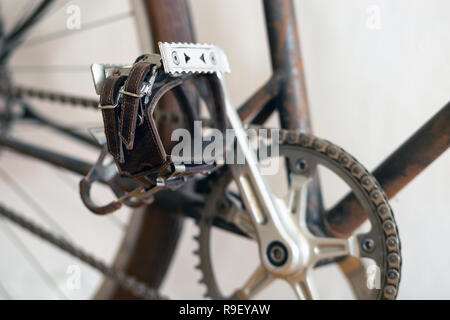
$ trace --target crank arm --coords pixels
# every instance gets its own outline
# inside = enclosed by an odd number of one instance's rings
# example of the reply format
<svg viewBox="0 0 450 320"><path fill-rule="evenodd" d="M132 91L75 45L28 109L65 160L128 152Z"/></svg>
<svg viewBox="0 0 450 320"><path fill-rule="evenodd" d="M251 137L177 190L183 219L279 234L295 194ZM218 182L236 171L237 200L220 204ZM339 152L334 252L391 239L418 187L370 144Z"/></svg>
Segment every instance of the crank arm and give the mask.
<svg viewBox="0 0 450 320"><path fill-rule="evenodd" d="M259 244L261 258L265 266L270 270L275 268L278 271L283 270L284 266L274 266L268 259L266 252L269 246L273 243L282 243L288 252L288 260L285 266L293 266L298 262L299 252L298 252L295 238L298 233L294 228L286 209L283 204L276 200L260 170L256 154L249 143L246 131L240 118L236 110L228 98L222 74L217 73L223 91L226 116L236 136L236 149L233 149L238 155L240 152L245 160L243 164L232 164L230 167L234 180L238 186L245 206L251 217Z"/></svg>

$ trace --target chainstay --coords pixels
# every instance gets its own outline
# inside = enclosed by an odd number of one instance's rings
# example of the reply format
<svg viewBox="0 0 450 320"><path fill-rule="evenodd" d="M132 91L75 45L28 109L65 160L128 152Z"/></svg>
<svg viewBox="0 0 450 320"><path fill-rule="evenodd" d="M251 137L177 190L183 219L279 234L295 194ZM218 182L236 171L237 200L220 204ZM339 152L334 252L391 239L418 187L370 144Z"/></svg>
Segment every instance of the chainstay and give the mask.
<svg viewBox="0 0 450 320"><path fill-rule="evenodd" d="M71 243L66 239L60 236L54 234L23 216L12 211L0 204L0 215L17 225L55 246L67 253L79 259L85 263L96 269L106 276L116 281L124 288L128 290L138 297L145 299L153 300L166 299L158 293L157 289L152 288L130 276L114 268L109 266L102 261L80 249Z"/></svg>
<svg viewBox="0 0 450 320"><path fill-rule="evenodd" d="M17 99L24 98L35 98L41 100L43 100L76 106L82 106L88 108L98 108L98 100L83 97L68 95L69 94L58 93L40 89L21 87L23 86L12 86L6 83L2 83L4 84L0 84L0 95L17 98Z"/></svg>

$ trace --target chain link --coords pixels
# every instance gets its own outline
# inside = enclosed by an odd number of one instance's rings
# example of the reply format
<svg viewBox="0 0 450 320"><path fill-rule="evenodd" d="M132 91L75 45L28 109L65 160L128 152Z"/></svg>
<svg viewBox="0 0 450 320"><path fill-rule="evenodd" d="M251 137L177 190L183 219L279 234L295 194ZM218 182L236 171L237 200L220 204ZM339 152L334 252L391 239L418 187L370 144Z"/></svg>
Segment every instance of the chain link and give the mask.
<svg viewBox="0 0 450 320"><path fill-rule="evenodd" d="M6 83L2 83L0 86L0 95L3 95L16 98L22 98L26 97L35 98L42 100L46 100L65 104L69 104L73 106L82 106L88 108L98 108L98 100L75 96L59 93L52 92L40 89L22 87L20 86L12 86Z"/></svg>

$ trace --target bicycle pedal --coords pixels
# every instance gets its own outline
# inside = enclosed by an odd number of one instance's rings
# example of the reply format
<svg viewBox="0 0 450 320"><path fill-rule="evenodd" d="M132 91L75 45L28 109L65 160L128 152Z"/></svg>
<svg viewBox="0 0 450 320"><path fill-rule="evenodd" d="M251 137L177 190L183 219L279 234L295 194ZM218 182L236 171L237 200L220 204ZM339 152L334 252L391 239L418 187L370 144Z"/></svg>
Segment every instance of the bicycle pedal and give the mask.
<svg viewBox="0 0 450 320"><path fill-rule="evenodd" d="M90 133L103 149L98 162L80 184L80 189L83 201L90 210L98 214L105 214L117 210L122 203L131 204L146 202L147 198L151 199L153 194L163 189L175 190L185 184L188 177L212 171L217 167L216 163L204 163L193 165L177 164L165 150L155 122L154 111L160 98L169 91L183 84L191 75L201 77L210 81L212 86L220 86L219 82L207 74L230 72L228 62L223 51L217 46L206 44L159 42L160 54L148 54L139 56L132 65L92 64L91 69L96 91L100 96L98 108L102 113L105 128L90 128ZM97 205L90 197L91 185L96 181L107 182L119 198L105 205ZM126 192L115 184L118 177L126 178L138 185L132 192ZM112 156L116 171L109 170L112 166L105 167L102 162L107 152ZM187 119L194 119L194 111L186 109ZM221 96L216 96L217 108L221 108ZM222 117L217 116L218 127L223 128Z"/></svg>
<svg viewBox="0 0 450 320"><path fill-rule="evenodd" d="M186 43L178 43L158 42L160 54L153 53L149 54L145 54L139 57L139 62L147 62L155 65L159 68L162 63L165 73L174 75L185 73L189 74L208 73L226 73L230 72L228 60L224 52L220 47L210 44ZM96 94L100 95L103 84L108 77L113 75L118 76L128 76L134 64L91 64L91 73L93 78Z"/></svg>

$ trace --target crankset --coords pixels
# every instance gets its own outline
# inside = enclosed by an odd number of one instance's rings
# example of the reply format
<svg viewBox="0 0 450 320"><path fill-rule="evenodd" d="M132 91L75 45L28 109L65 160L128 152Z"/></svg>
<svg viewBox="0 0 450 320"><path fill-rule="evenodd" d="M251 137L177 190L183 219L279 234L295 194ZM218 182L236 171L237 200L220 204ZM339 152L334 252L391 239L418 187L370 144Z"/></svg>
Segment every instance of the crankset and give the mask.
<svg viewBox="0 0 450 320"><path fill-rule="evenodd" d="M363 299L394 299L397 295L400 278L401 266L400 241L394 217L385 195L374 177L348 153L330 142L308 135L290 131L281 131L279 144L279 156L286 160L288 168L288 193L285 199L276 199L283 211L277 223L289 226L296 251L290 250L271 233L257 234L256 222L250 216L248 204L243 201L242 194L236 194L230 187L234 176L228 171L220 175L212 176L210 182L211 190L199 223L200 234L194 238L198 241L199 248L195 252L200 259L199 268L203 274L201 282L207 286L206 296L216 299L252 299L277 279L285 281L291 286L299 299L314 299L310 284L310 276L312 269L327 263L348 260L351 265L353 260L366 258L373 263L346 272L356 298ZM307 223L307 194L308 186L320 166L329 169L347 184L358 199L370 224L370 231L352 235L348 238L337 238L314 234ZM218 275L214 271L211 253L214 252L211 242L212 221L216 218L220 218L237 226L242 232L262 246L266 238L270 239L260 254L260 264L245 284L229 295L225 295L219 287L217 280ZM352 265L361 266L361 262L357 261Z"/></svg>

